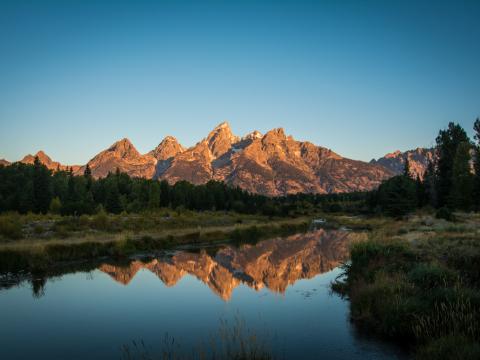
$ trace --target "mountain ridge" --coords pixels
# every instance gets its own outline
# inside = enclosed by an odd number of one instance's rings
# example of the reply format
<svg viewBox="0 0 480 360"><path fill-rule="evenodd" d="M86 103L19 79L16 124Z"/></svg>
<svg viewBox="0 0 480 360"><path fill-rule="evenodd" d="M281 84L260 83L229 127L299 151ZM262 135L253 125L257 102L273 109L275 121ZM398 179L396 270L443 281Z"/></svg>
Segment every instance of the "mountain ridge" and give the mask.
<svg viewBox="0 0 480 360"><path fill-rule="evenodd" d="M144 154L140 153L128 138L123 138L97 154L84 165L74 167L74 174L82 174L87 164L95 178L104 177L118 169L133 177L139 177L166 180L172 184L182 180L188 181L194 184L203 184L211 180L222 181L230 185L240 187L250 192L271 196L279 196L297 193L336 193L371 190L377 187L382 181L403 171L405 159L409 158L412 174L422 176L425 168L433 157L433 150L420 148L403 152L396 151L378 159L367 162L346 158L330 149L305 141L296 140L281 127L272 129L263 134L255 130L242 137L235 135L227 122L221 122L208 135L191 147L185 148L171 135L167 136L152 150ZM71 167L55 162L42 151L34 155L28 155L19 162L33 163L35 156L51 170L67 170Z"/></svg>

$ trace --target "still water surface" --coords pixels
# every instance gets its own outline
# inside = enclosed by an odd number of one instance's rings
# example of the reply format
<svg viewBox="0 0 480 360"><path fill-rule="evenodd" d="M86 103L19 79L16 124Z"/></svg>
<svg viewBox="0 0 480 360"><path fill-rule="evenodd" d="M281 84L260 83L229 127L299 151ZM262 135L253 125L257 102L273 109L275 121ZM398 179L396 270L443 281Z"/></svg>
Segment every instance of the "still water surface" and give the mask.
<svg viewBox="0 0 480 360"><path fill-rule="evenodd" d="M350 236L348 232L320 230L308 233L262 241L254 245L225 245L214 248L178 250L146 258L138 258L119 264L107 259L91 266L94 270L85 271L85 263L79 268L71 267L64 274L50 278L33 275L33 279L12 282L11 277L3 277L3 286L0 290L0 359L121 359L125 354L120 347L142 340L152 355L160 353L164 346L165 333L179 345L180 352L200 348L218 333L222 321L233 322L235 318L240 319L244 326L264 340L267 348L280 358L291 359L402 359L406 356L395 347L358 334L348 319L348 302L331 293L329 285L341 272L338 267L346 258Z"/></svg>

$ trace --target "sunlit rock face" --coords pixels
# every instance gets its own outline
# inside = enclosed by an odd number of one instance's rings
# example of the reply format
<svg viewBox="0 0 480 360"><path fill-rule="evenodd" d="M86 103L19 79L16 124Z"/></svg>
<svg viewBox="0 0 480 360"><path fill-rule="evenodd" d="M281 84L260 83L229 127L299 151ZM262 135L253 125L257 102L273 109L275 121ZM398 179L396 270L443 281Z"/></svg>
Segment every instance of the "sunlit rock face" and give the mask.
<svg viewBox="0 0 480 360"><path fill-rule="evenodd" d="M387 154L383 157L376 160L371 161L372 164L378 164L390 170L396 175L404 173L405 163L408 158L410 174L415 178L423 179L424 175L429 163L435 160L435 150L432 148L418 148L404 152L397 151Z"/></svg>
<svg viewBox="0 0 480 360"><path fill-rule="evenodd" d="M239 284L244 284L256 290L267 288L273 292L284 293L288 287L300 279L311 278L316 275L332 270L345 260L348 254L348 246L352 235L346 232L317 230L313 232L263 241L255 245L244 245L240 247L226 246L219 250L212 256L203 251L197 253L181 251L176 252L173 256L144 262L136 260L125 266L102 265L98 268L109 275L121 284L127 285L140 269L147 269L153 273L169 287L173 286L186 274L193 276L203 282L217 295L224 300L229 300L232 296L233 291Z"/></svg>
<svg viewBox="0 0 480 360"><path fill-rule="evenodd" d="M176 138L172 136L166 136L160 143L156 148L148 153L159 161L167 160L175 156L180 153L181 153L185 150L182 145L178 142Z"/></svg>
<svg viewBox="0 0 480 360"><path fill-rule="evenodd" d="M196 184L202 184L212 179L243 188L250 192L273 196L297 193L328 193L370 190L377 187L382 181L393 175L391 171L382 166L344 158L330 150L310 143L297 141L291 136L287 136L282 128L273 129L262 135L257 130L241 138L233 135L228 123L221 123L207 137L194 146L175 156L158 174L158 178L165 179L171 183L181 180L186 180Z"/></svg>
<svg viewBox="0 0 480 360"><path fill-rule="evenodd" d="M144 155L140 154L130 141L125 138L110 146L109 148L101 152L88 162L90 168L93 176L97 178L106 176L110 173L114 173L117 169L122 172L127 173L129 176L136 177L152 178L155 173L155 168L157 161L154 156L148 154Z"/></svg>

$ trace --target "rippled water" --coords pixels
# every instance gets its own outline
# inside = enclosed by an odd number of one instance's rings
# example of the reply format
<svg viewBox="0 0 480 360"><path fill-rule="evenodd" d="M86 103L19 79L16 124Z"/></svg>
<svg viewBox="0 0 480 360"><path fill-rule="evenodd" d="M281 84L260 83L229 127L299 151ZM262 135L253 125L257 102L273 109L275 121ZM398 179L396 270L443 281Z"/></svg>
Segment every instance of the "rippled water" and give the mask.
<svg viewBox="0 0 480 360"><path fill-rule="evenodd" d="M219 329L237 321L260 339L268 350L279 358L292 359L390 359L406 357L396 347L359 335L348 319L348 302L330 292L329 283L341 273L338 267L346 258L350 235L346 232L317 230L313 232L263 241L253 245L224 245L213 248L187 249L158 254L154 257L139 257L120 263L109 260L86 264L65 264L47 274L27 274L3 276L0 292L0 359L119 359L126 355L121 346L142 342L153 358L164 350L166 332L168 340L174 339L176 352L184 354L209 349L208 343L212 337L218 339Z"/></svg>

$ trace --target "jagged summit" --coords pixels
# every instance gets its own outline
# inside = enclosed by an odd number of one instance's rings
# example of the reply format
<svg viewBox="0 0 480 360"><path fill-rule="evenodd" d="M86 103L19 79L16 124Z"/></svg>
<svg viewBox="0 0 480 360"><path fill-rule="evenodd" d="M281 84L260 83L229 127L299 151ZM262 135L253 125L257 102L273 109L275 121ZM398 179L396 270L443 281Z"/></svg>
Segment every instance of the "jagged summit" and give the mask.
<svg viewBox="0 0 480 360"><path fill-rule="evenodd" d="M241 139L233 134L229 125L227 122L223 122L216 126L209 134L206 139L209 148L214 158L218 158L229 151L233 144L237 143Z"/></svg>
<svg viewBox="0 0 480 360"><path fill-rule="evenodd" d="M281 128L276 128L269 131L263 136L262 141L266 142L270 141L285 140L286 138L285 132L283 128L279 127Z"/></svg>
<svg viewBox="0 0 480 360"><path fill-rule="evenodd" d="M149 153L159 161L166 160L184 151L185 151L184 147L180 144L176 138L172 136L166 136L159 144L156 148Z"/></svg>
<svg viewBox="0 0 480 360"><path fill-rule="evenodd" d="M230 129L230 123L229 125L228 121L224 121L222 122L215 127L214 130L222 129L226 128Z"/></svg>
<svg viewBox="0 0 480 360"><path fill-rule="evenodd" d="M386 158L395 158L403 154L402 153L400 150L396 150L396 151L389 153L384 156Z"/></svg>
<svg viewBox="0 0 480 360"><path fill-rule="evenodd" d="M52 162L51 158L42 150L38 150L34 155L30 154L27 154L20 162L29 164L33 164L35 157L38 157L40 162L46 165L47 164Z"/></svg>
<svg viewBox="0 0 480 360"><path fill-rule="evenodd" d="M243 137L242 140L253 140L262 138L263 136L259 131L255 130L254 130Z"/></svg>
<svg viewBox="0 0 480 360"><path fill-rule="evenodd" d="M120 171L125 172L131 176L138 177L154 177L156 160L151 154L141 155L128 138L123 138L113 144L108 148L98 154L88 162L90 168L94 177L103 177L114 171L118 168Z"/></svg>
<svg viewBox="0 0 480 360"><path fill-rule="evenodd" d="M106 151L113 152L117 155L115 156L119 156L122 158L136 158L140 156L142 156L141 155L128 138L124 138L120 140L111 145Z"/></svg>

